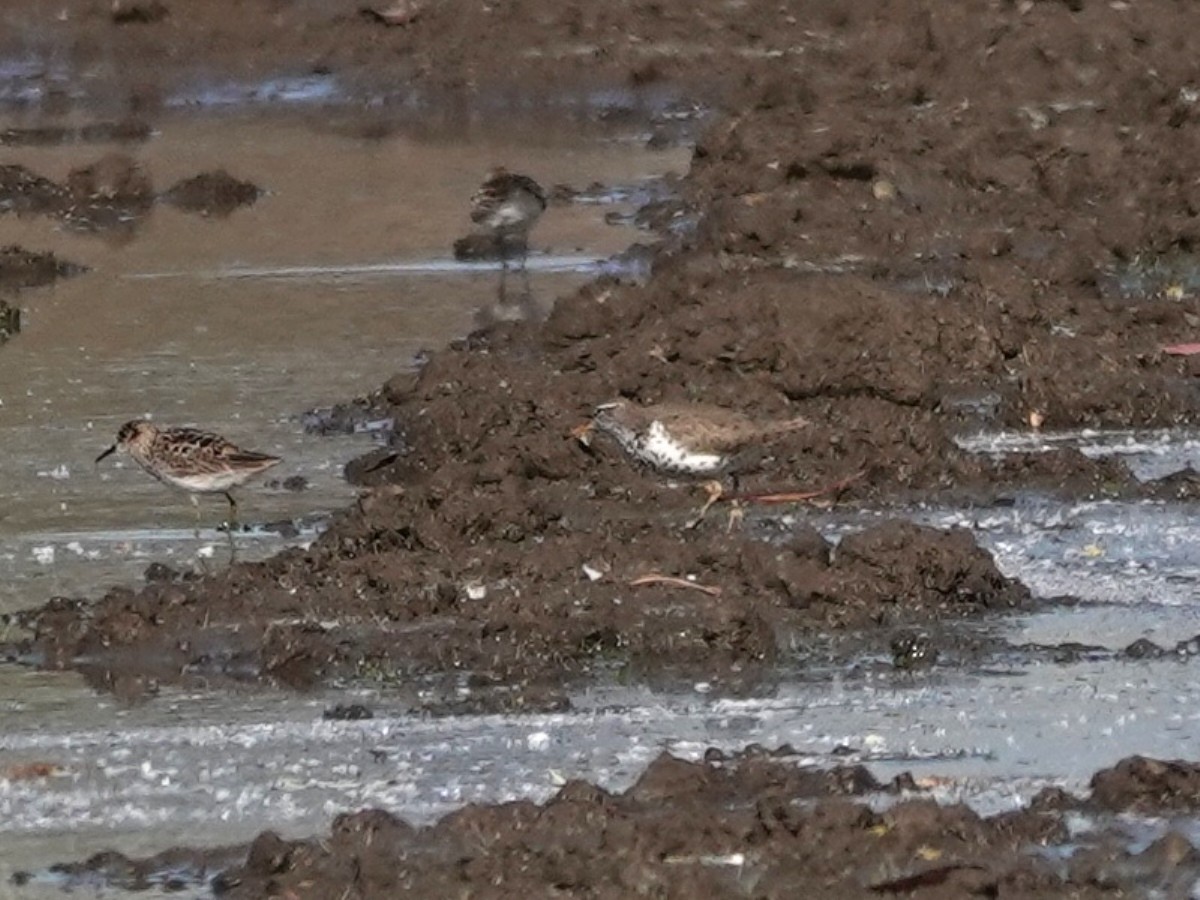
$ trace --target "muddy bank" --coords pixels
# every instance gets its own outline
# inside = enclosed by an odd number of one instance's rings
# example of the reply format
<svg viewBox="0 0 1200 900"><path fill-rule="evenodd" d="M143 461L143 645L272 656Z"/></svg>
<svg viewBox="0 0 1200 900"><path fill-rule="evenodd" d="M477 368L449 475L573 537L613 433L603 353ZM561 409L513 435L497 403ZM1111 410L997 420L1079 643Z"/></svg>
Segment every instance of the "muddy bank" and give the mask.
<svg viewBox="0 0 1200 900"><path fill-rule="evenodd" d="M655 286L649 310L670 290L683 291L694 321L722 308L760 310L759 292L783 295L782 341L760 342L749 361L740 335L717 333L695 341L686 316L664 316L661 354L678 365L661 370L673 383L685 383L696 366L726 377L791 362L797 370L765 386L767 400L875 400L881 408L861 415L875 432L915 431L911 456L944 444L944 435L909 415L929 411L941 423L968 408L1009 426L1155 425L1195 421L1194 360L1163 357L1160 347L1191 338L1198 323L1194 255L1198 202L1189 166L1197 148L1191 66L1178 41L1192 22L1179 6L975 3L936 15L915 0L890 4L814 2L800 15L782 15L770 4L704 2L685 13L630 1L594 8L542 0L500 5L463 0L365 5L355 1L288 7L216 1L198 10L160 2L100 7L78 0L54 10L9 1L3 9L21 43L9 48L46 87L45 105L69 103L70 93L56 80L85 69L130 111L152 118L175 86L290 74L340 78L353 90L402 105L425 93L449 110L480 104L500 109L550 84L587 87L602 108L615 87L659 86L716 104L720 119L700 143L684 191L703 221L678 285ZM69 73L35 62L52 46ZM622 388L647 397L659 389L652 378ZM630 327L629 322L592 313L583 317L592 324ZM812 278L827 271L853 277Z"/></svg>
<svg viewBox="0 0 1200 900"><path fill-rule="evenodd" d="M1147 817L1196 808L1196 765L1134 757L1096 774L1091 798L1078 798L1047 788L1026 807L989 818L921 795L938 781L917 783L907 774L882 785L861 765L810 770L793 764L788 747L772 752L754 746L732 757L712 749L696 764L662 754L624 793L614 794L582 781L569 781L550 801L468 806L427 827L417 828L382 810L339 815L327 837L292 842L264 832L248 848L213 851L172 850L145 861L109 854L52 868L62 884L101 881L133 889L157 884L178 889L210 880L219 897L246 898L299 894L308 897L376 897L572 893L604 897L665 896L847 897L913 895L925 897L1002 896L1034 898L1161 894L1181 897L1200 874L1200 854L1183 834L1168 829L1138 852L1115 815L1135 807ZM1087 816L1089 828L1079 829L1078 816Z"/></svg>
<svg viewBox="0 0 1200 900"><path fill-rule="evenodd" d="M706 5L686 22L656 7L616 6L597 12L546 4L465 13L452 29L435 30L464 5L446 2L393 29L341 11L326 35L285 16L278 60L352 33L373 36L350 68L388 47L405 64L436 53L440 79L500 72L494 42L463 43L478 27L530 47L529 12L540 11L549 34L612 48L612 62L643 81L671 73L693 88L721 80L721 114L701 138L680 190L694 228L666 229L647 284L605 278L559 301L546 323L499 323L433 356L417 375L397 377L362 407L370 418L395 424L389 444L347 470L364 494L310 549L192 583L115 591L93 603L59 601L29 620L37 636L20 656L61 667L87 656L101 669L159 659L164 672L266 676L296 685L345 674L380 680L471 670L486 682L516 683L616 666L697 668L706 671L780 662L798 633L914 622L1023 605L1026 600L963 535L941 535L892 523L833 552L811 532L769 547L726 532L723 504L690 530L701 493L632 467L611 441L582 446L570 432L601 401L718 403L762 418L804 416L813 424L781 439L739 485L747 492L804 491L855 479L820 502L856 503L913 499L1002 501L1025 489L1075 497L1196 496L1194 478L1145 489L1119 464L1065 451L993 459L960 451L954 436L978 428L1194 424L1196 360L1161 353L1200 324L1200 304L1186 277L1195 226L1187 162L1194 139L1187 66L1160 59L1182 27L1179 10L980 5L935 19L911 2L878 14L872 4L816 6L804 22L781 21L773 8ZM66 189L20 175L38 190L151 198L133 159L74 172ZM177 10L148 22L113 23L123 40L170 46ZM646 71L627 36L644 29L658 41L664 68ZM1162 289L1124 290L1137 260L1157 260ZM574 72L579 60L529 54L508 75L553 63ZM718 63L673 51L685 35L710 47ZM206 10L187 21L193 36L227 28ZM257 10L238 7L238 24L253 31Z"/></svg>
<svg viewBox="0 0 1200 900"><path fill-rule="evenodd" d="M158 578L141 590L115 590L95 604L60 600L18 619L35 633L19 654L51 667L79 667L107 687L132 673L150 671L164 678L268 678L297 686L346 676L384 683L466 670L478 684L522 685L522 701L541 705L537 686L622 669L648 676L667 671L711 679L791 660L797 638L836 629L911 623L1029 607L1028 590L1002 575L966 531L943 532L894 521L844 539L836 550L812 530L776 547L726 532L721 522L696 533L636 511L685 500L666 491L602 505L607 521L583 505L567 506L575 485L540 490L518 509L505 497L447 492L433 485L401 495L374 492L312 547L201 580Z"/></svg>
<svg viewBox="0 0 1200 900"><path fill-rule="evenodd" d="M26 54L60 58L110 93L93 114L150 121L182 93L284 73L380 99L385 114L343 127L361 138L388 129L387 106L446 101L446 128L464 128L474 110L522 106L531 85L574 91L590 115L620 115L630 94L696 97L716 110L678 192L685 207L638 219L661 230L649 280L602 279L560 302L544 324L499 323L433 355L415 376L399 376L357 406L372 421L393 423L388 443L347 470L363 493L312 546L201 578L156 568L146 582L93 599L59 598L19 618L33 636L4 650L26 663L84 671L93 684L132 701L167 681L269 680L272 684L449 682L469 695L455 711L559 708L571 681L596 676L701 678L717 692L799 661L807 641L854 629L878 633L1030 608L1029 591L1003 575L968 535L888 522L832 545L802 524L774 545L728 525L726 502L690 529L704 492L634 468L610 441L582 444L570 433L601 400L712 402L761 418L804 416L812 425L781 438L736 487L748 493L846 487L815 500L853 507L912 500L990 504L1032 489L1066 497L1197 496L1192 476L1144 489L1119 464L1065 451L994 459L961 451L954 437L976 429L1196 425L1196 358L1165 356L1162 346L1192 340L1200 323L1196 278L1195 89L1185 38L1194 23L1184 5L972 3L933 15L917 0L811 3L795 18L766 3L604 4L432 2L363 16L359 2L276 6L219 1L194 7L160 3L3 5ZM663 759L622 796L572 782L550 804L470 808L420 831L378 811L341 818L327 841L287 842L266 834L218 884L237 897L306 890L340 898L352 884L365 896L572 891L798 895L825 883L829 895L1038 896L1184 893L1197 878L1195 847L1173 832L1136 854L1116 827L1081 841L1075 817L1195 809L1192 766L1133 759L1097 777L1090 801L1049 791L1019 812L994 818L904 795L881 813L847 799L879 788L862 769L803 775L758 753L731 762L714 755L702 766ZM86 228L138 221L160 198L131 145L58 183L7 167L8 205ZM91 865L139 887L165 867L201 880L226 859L137 863L108 856ZM215 176L170 192L214 215L250 190ZM68 76L35 66L26 80L49 111L71 105ZM918 629L893 642L893 666L919 669L938 651Z"/></svg>

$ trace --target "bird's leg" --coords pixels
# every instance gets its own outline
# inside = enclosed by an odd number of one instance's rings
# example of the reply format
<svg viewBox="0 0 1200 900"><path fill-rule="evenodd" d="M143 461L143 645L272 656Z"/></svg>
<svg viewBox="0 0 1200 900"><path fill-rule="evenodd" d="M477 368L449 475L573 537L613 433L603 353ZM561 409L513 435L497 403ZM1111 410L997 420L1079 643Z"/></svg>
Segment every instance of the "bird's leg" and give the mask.
<svg viewBox="0 0 1200 900"><path fill-rule="evenodd" d="M740 499L741 495L741 482L736 471L729 474L734 495L731 499L730 510L727 525L727 533L731 533L735 527L740 528L745 516L745 509Z"/></svg>
<svg viewBox="0 0 1200 900"><path fill-rule="evenodd" d="M745 509L741 501L735 499L731 501L729 515L727 523L727 533L732 533L736 528L740 529L745 517Z"/></svg>
<svg viewBox="0 0 1200 900"><path fill-rule="evenodd" d="M720 481L716 480L705 481L702 486L707 495L706 500L695 519L688 523L686 527L690 529L695 528L714 504L720 500L724 493L724 489Z"/></svg>
<svg viewBox="0 0 1200 900"><path fill-rule="evenodd" d="M226 524L226 532L229 543L230 551L230 566L236 562L236 548L233 536L233 532L237 521L237 505L231 493L227 491L223 493L230 506L229 520Z"/></svg>
<svg viewBox="0 0 1200 900"><path fill-rule="evenodd" d="M501 245L501 261L502 265L500 275L498 298L498 303L502 306L507 303L507 287L506 287L508 268L507 257L507 252L503 243Z"/></svg>
<svg viewBox="0 0 1200 900"><path fill-rule="evenodd" d="M198 495L194 494L189 494L189 498L192 504L195 514L195 524L193 534L196 541L200 541L201 535L200 527L201 525L201 512ZM211 574L209 570L207 562L204 556L198 552L196 558L199 569L199 574L206 576Z"/></svg>
<svg viewBox="0 0 1200 900"><path fill-rule="evenodd" d="M528 235L523 234L520 247L520 266L524 281L524 285L526 293L530 293L530 277L527 265L529 252Z"/></svg>

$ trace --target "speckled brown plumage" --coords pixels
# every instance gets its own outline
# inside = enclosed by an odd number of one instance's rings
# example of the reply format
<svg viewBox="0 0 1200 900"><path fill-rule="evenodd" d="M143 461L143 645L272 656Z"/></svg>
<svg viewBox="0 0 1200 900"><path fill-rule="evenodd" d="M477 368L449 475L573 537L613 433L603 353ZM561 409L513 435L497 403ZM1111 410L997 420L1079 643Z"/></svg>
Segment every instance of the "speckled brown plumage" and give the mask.
<svg viewBox="0 0 1200 900"><path fill-rule="evenodd" d="M611 436L632 457L660 471L678 474L709 475L731 470L743 451L762 446L783 435L807 426L809 422L803 418L758 422L736 411L706 404L681 404L667 403L644 406L621 400L599 406L592 421L596 429Z"/></svg>
<svg viewBox="0 0 1200 900"><path fill-rule="evenodd" d="M195 493L223 493L234 507L236 505L228 491L281 462L279 457L252 451L243 450L217 434L190 428L160 428L145 420L134 420L123 425L118 433L116 442L96 458L98 462L119 449L125 451L147 472L162 482Z"/></svg>
<svg viewBox="0 0 1200 900"><path fill-rule="evenodd" d="M536 181L527 176L509 172L503 168L497 168L471 197L471 220L492 232L500 239L523 239L546 208L547 202L545 191Z"/></svg>

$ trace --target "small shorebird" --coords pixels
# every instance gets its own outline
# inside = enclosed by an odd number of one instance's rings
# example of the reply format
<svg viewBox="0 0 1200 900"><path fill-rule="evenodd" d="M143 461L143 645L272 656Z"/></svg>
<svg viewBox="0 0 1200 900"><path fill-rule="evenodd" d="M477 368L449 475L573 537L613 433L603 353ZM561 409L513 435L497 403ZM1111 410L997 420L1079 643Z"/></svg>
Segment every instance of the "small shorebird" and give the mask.
<svg viewBox="0 0 1200 900"><path fill-rule="evenodd" d="M547 206L547 198L544 189L533 179L524 175L512 173L501 167L493 170L481 186L471 197L471 220L491 234L499 249L503 268L507 269L507 261L511 253L519 256L523 269L528 252L528 234Z"/></svg>
<svg viewBox="0 0 1200 900"><path fill-rule="evenodd" d="M594 430L611 436L628 456L661 473L701 477L732 474L751 463L753 456L772 440L810 425L808 420L800 417L759 423L736 411L704 404L662 404L643 406L623 400L598 405L591 421L575 429L572 433L587 446ZM708 497L693 526L724 493L721 482L715 479L704 482Z"/></svg>
<svg viewBox="0 0 1200 900"><path fill-rule="evenodd" d="M118 432L116 442L97 457L98 463L119 449L125 451L148 473L164 483L187 491L198 511L197 493L222 493L231 506L230 534L236 517L237 505L230 491L280 462L280 457L241 449L219 435L190 428L160 428L145 420L133 420L123 425Z"/></svg>

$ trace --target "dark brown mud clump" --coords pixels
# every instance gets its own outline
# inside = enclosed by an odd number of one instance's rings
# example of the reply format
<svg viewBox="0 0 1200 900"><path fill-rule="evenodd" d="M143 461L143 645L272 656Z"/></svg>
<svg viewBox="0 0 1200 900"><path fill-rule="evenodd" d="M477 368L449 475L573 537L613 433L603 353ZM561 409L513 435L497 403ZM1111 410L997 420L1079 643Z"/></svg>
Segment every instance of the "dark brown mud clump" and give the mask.
<svg viewBox="0 0 1200 900"><path fill-rule="evenodd" d="M1200 810L1200 764L1181 760L1165 761L1136 756L1122 760L1113 768L1097 772L1091 781L1093 807L1113 812L1131 811L1145 815L1160 815L1166 812L1195 812Z"/></svg>
<svg viewBox="0 0 1200 900"><path fill-rule="evenodd" d="M64 183L59 184L18 165L0 166L0 212L11 212L21 215L45 215L60 219L69 227L80 231L104 233L132 233L159 199L185 211L220 217L228 215L238 208L254 203L262 193L257 186L234 178L222 170L199 174L179 182L159 196L155 193L150 177L136 160L126 154L110 153L90 164L72 170Z"/></svg>
<svg viewBox="0 0 1200 900"><path fill-rule="evenodd" d="M215 216L227 216L240 207L253 204L261 194L261 190L254 184L234 178L222 169L212 172L202 173L179 182L166 191L161 198L164 202L186 211Z"/></svg>
<svg viewBox="0 0 1200 900"><path fill-rule="evenodd" d="M73 229L89 232L132 231L154 203L154 195L150 180L135 160L124 154L112 153L101 157L93 163L72 170L62 185L17 165L0 166L0 212L13 212L19 215L43 215L56 217Z"/></svg>
<svg viewBox="0 0 1200 900"><path fill-rule="evenodd" d="M58 604L24 618L46 663L61 666L82 655L104 671L135 670L152 658L166 667L229 677L265 676L295 684L348 675L386 680L459 670L475 672L481 685L557 681L623 666L650 676L666 668L718 680L730 670L788 662L792 636L829 629L922 621L1021 608L1030 602L1026 588L1002 575L966 531L942 532L895 521L844 539L836 551L814 531L803 532L778 547L724 532L720 523L694 534L627 515L606 523L583 507L567 514L567 491L540 490L518 516L503 496L445 494L432 486L398 495L380 488L365 496L353 528L344 520L313 547L201 581L157 580L138 592L113 591L92 608L82 629L77 604ZM312 624L268 625L294 616L301 609ZM681 501L665 493L647 503L661 507ZM576 528L554 526L572 516ZM461 541L472 550L446 552ZM357 623L369 620L381 627L366 630Z"/></svg>
<svg viewBox="0 0 1200 900"><path fill-rule="evenodd" d="M1069 796L1041 795L1027 808L982 818L964 805L941 805L922 796L910 775L882 785L862 766L806 769L755 747L733 757L712 750L701 764L661 755L626 792L615 794L582 781L570 781L543 805L525 801L493 805L471 805L419 829L381 809L338 816L327 838L291 841L265 831L211 882L217 894L234 900L274 896L389 898L467 896L740 897L1011 896L1030 898L1141 896L1150 893L1181 897L1200 872L1200 855L1183 834L1170 833L1140 852L1132 852L1123 830L1098 826L1084 838L1072 832L1065 817L1081 804ZM213 871L213 866L236 853L174 850L140 862L111 853L55 869L83 882L89 875L128 888L164 883L153 874L173 870L177 890ZM864 804L866 796L904 792L905 798L876 811ZM1063 848L1063 865L1046 848Z"/></svg>
<svg viewBox="0 0 1200 900"><path fill-rule="evenodd" d="M15 245L0 248L0 343L6 341L21 330L20 308L10 301L13 295L24 289L48 285L60 278L69 277L85 271L85 267L59 260L54 254L33 252Z"/></svg>
<svg viewBox="0 0 1200 900"><path fill-rule="evenodd" d="M84 267L58 259L52 252L41 253L30 251L15 245L0 248L0 293L51 284L59 278L70 277L86 271Z"/></svg>

